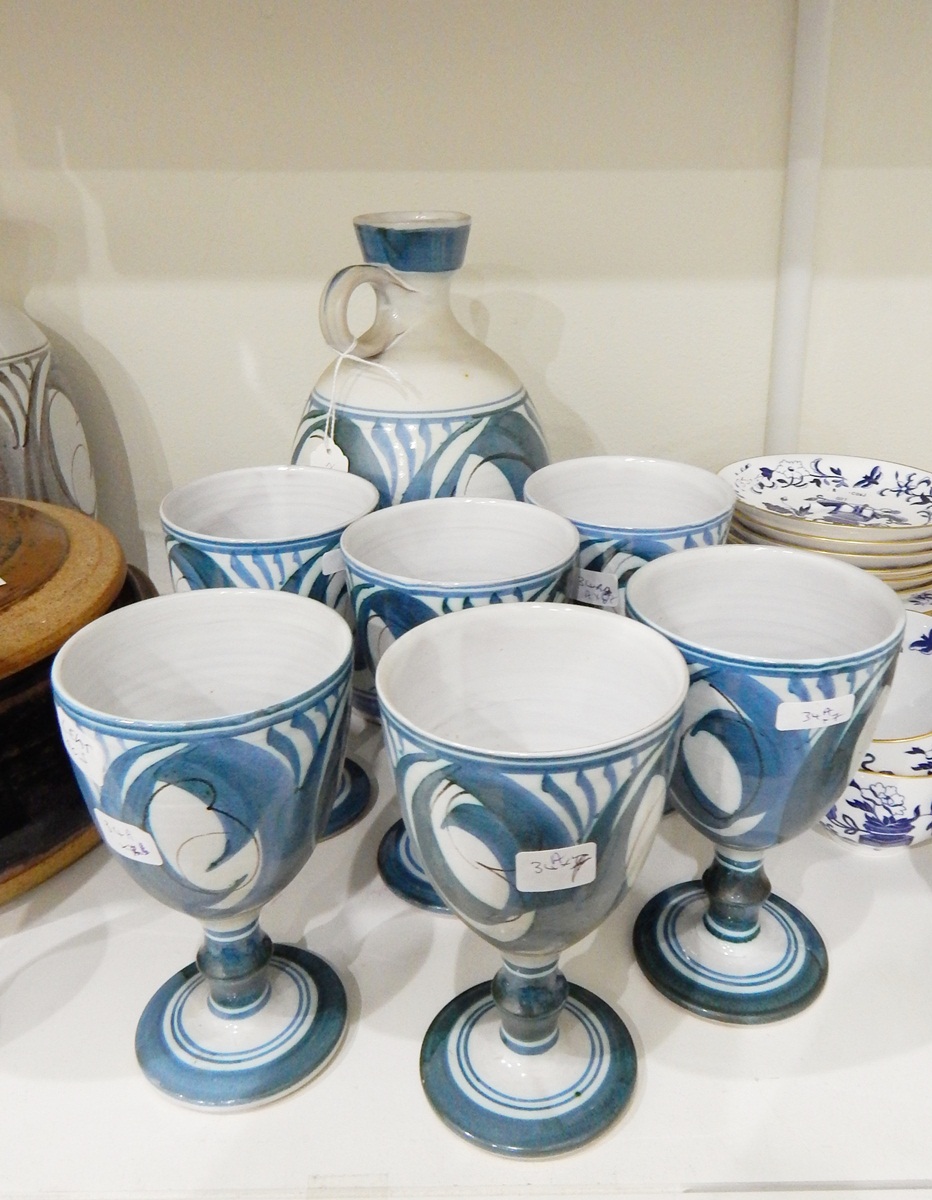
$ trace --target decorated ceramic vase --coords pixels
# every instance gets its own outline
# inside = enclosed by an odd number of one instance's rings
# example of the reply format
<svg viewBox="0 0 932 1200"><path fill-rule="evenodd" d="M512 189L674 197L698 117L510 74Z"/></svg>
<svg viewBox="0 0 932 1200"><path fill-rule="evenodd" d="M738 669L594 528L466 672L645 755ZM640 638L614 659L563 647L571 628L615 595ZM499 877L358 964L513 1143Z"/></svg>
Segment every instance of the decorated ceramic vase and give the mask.
<svg viewBox="0 0 932 1200"><path fill-rule="evenodd" d="M53 375L50 343L43 332L27 315L14 306L0 302L0 495L48 502L77 509L92 517L96 510L96 486L88 450L87 439L74 405Z"/></svg>
<svg viewBox="0 0 932 1200"><path fill-rule="evenodd" d="M343 268L329 281L320 303L320 322L324 338L340 354L316 383L299 424L292 452L293 463L325 463L330 435L352 471L371 480L379 490L382 505L441 496L478 496L521 499L526 477L548 462L548 451L536 412L524 386L500 357L466 331L454 316L450 303L451 281L463 263L471 218L456 212L392 212L361 215L353 222L366 263ZM354 291L365 283L376 293L376 313L371 327L356 338L351 332L346 314Z"/></svg>

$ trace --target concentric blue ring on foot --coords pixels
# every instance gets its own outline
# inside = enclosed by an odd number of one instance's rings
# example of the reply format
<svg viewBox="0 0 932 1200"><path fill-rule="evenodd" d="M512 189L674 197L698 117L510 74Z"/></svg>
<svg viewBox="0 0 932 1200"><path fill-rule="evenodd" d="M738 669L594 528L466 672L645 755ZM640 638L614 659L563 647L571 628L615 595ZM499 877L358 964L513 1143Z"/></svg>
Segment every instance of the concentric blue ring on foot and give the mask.
<svg viewBox="0 0 932 1200"><path fill-rule="evenodd" d="M759 909L760 930L751 940L730 941L707 928L708 894L700 881L682 883L661 892L643 907L634 926L633 940L637 961L650 982L670 1000L699 1015L719 1021L743 1024L763 1023L788 1017L807 1007L821 992L828 974L828 956L823 940L811 922L795 907L772 893Z"/></svg>
<svg viewBox="0 0 932 1200"><path fill-rule="evenodd" d="M423 1040L420 1060L422 1085L432 1106L445 1123L462 1136L500 1154L518 1157L536 1157L569 1151L594 1139L618 1118L632 1096L637 1073L636 1052L628 1029L610 1006L589 991L572 984L559 1018L557 1043L538 1054L521 1054L509 1049L501 1038L501 1020L487 982L469 989L445 1006L433 1021Z"/></svg>
<svg viewBox="0 0 932 1200"><path fill-rule="evenodd" d="M162 1091L182 1103L205 1108L249 1107L269 1102L305 1084L326 1065L339 1046L346 1028L347 1006L345 990L336 972L322 958L297 947L276 944L268 969L270 986L262 998L247 1012L234 1016L220 1014L211 1001L208 982L193 962L165 982L148 1003L136 1028L136 1055L145 1075Z"/></svg>

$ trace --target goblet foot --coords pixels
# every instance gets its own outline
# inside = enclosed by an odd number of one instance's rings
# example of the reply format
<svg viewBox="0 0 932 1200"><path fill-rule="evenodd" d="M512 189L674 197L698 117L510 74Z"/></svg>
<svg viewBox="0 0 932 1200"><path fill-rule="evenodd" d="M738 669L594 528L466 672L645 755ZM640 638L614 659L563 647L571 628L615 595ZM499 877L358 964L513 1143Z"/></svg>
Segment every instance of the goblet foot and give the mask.
<svg viewBox="0 0 932 1200"><path fill-rule="evenodd" d="M827 952L823 940L813 925L797 908L771 893L757 911L758 932L749 940L731 940L713 933L706 922L710 899L701 881L679 884L658 894L642 908L634 927L634 949L640 967L652 984L673 1002L697 1014L719 1021L743 1024L763 1023L791 1016L808 1006L823 988L828 972Z"/></svg>
<svg viewBox="0 0 932 1200"><path fill-rule="evenodd" d="M488 982L467 990L444 1007L431 1024L423 1040L420 1059L421 1081L431 1105L448 1126L469 1140L503 1155L534 1157L569 1151L597 1137L620 1115L632 1095L637 1069L635 1048L627 1028L611 1007L587 990L572 984L558 1017L556 1041L536 1053L520 1053L510 1048L502 1038L500 1014L493 1000Z"/></svg>
<svg viewBox="0 0 932 1200"><path fill-rule="evenodd" d="M344 988L335 970L320 957L296 947L276 944L267 968L269 987L253 1006L225 1016L212 1004L207 979L193 962L164 983L147 1004L136 1030L136 1055L145 1074L156 1087L182 1103L205 1108L246 1108L269 1102L305 1084L326 1065L339 1046L346 1026L347 1004Z"/></svg>
<svg viewBox="0 0 932 1200"><path fill-rule="evenodd" d="M438 912L448 913L449 909L434 888L421 863L403 821L399 819L385 834L379 846L377 859L379 871L386 885L400 897L419 907Z"/></svg>
<svg viewBox="0 0 932 1200"><path fill-rule="evenodd" d="M327 839L349 828L362 818L369 808L372 798L372 786L368 775L362 766L353 759L347 758L341 775L340 786L321 839Z"/></svg>

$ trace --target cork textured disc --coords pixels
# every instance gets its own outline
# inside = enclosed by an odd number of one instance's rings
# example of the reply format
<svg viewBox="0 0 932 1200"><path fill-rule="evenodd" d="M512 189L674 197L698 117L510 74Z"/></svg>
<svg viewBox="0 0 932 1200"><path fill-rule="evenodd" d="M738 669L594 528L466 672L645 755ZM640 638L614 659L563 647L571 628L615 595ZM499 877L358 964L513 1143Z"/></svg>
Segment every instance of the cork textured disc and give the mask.
<svg viewBox="0 0 932 1200"><path fill-rule="evenodd" d="M126 577L126 561L117 539L104 525L76 510L36 501L0 500L0 648L0 680L55 653L69 636L90 621L106 612L119 594Z"/></svg>

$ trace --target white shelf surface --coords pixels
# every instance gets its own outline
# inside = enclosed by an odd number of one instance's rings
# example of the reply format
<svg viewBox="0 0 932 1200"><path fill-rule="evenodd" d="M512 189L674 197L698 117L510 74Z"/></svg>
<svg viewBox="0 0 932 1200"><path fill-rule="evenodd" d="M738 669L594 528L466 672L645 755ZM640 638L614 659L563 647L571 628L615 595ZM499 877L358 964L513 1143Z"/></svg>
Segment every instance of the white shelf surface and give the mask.
<svg viewBox="0 0 932 1200"><path fill-rule="evenodd" d="M498 956L455 918L423 913L391 895L375 867L377 842L398 814L378 726L354 725L352 748L378 775L377 805L358 826L320 845L301 874L264 912L263 925L275 940L302 944L330 960L343 979L351 1002L348 1035L334 1061L306 1087L270 1105L245 1112L205 1113L174 1104L149 1085L135 1064L135 1021L158 984L193 958L200 938L197 923L147 897L102 847L0 912L0 1197L163 1198L462 1198L716 1195L887 1196L892 1192L932 1193L932 844L906 851L859 852L814 829L768 854L765 864L775 889L815 921L830 950L830 974L824 993L808 1010L788 1020L759 1027L726 1026L691 1016L657 994L640 973L630 947L631 926L640 907L657 889L699 875L711 855L707 844L674 815L667 815L639 880L610 920L561 960L566 975L610 1001L629 1024L639 1055L639 1078L631 1106L606 1135L573 1154L536 1161L505 1159L473 1146L446 1129L427 1104L417 1076L420 1040L431 1019L449 998L495 972Z"/></svg>

